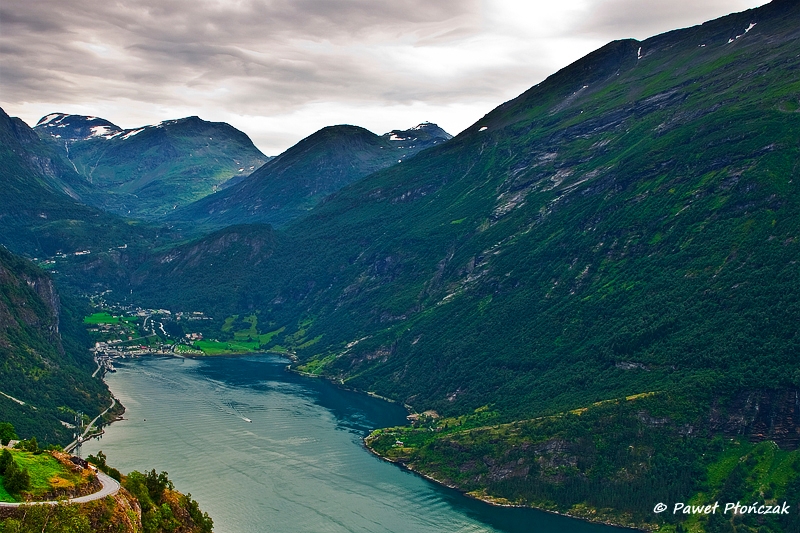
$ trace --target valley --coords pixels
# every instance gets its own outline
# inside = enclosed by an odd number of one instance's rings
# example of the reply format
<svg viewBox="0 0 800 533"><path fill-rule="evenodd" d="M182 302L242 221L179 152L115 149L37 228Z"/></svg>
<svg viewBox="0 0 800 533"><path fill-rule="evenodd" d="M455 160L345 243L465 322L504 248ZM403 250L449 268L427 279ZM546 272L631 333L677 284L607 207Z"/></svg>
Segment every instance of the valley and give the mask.
<svg viewBox="0 0 800 533"><path fill-rule="evenodd" d="M328 421L319 434L361 418L346 445L354 463L404 473L362 449L462 493L497 506L531 507L602 524L670 533L785 533L800 528L800 300L799 83L800 4L776 0L766 5L649 38L613 40L507 101L455 136L429 122L379 135L353 124L323 127L275 157L266 157L245 134L226 124L189 117L128 130L98 117L52 113L33 127L0 113L0 195L0 332L3 416L24 436L63 446L70 440L65 422L79 412L100 414L112 400L103 378L130 398L129 411L149 413L110 427L105 437L124 468L148 468L124 457L146 457L146 423L205 449L204 421L215 424L228 450L265 473L270 467L235 447L243 445L308 468L309 480L324 475L311 451L299 458L286 450L295 437L318 446L337 437L308 435L272 409ZM656 504L702 506L719 501L791 506L792 514L658 513ZM284 508L317 507L289 496L307 489L278 477L268 491ZM392 415L370 416L377 407L341 407L363 394L386 400ZM209 475L202 465L186 461L193 493ZM205 402L196 419L181 422L192 399ZM185 410L160 410L140 390ZM472 523L476 531L517 531ZM264 428L278 420L284 433L273 435ZM100 421L106 424L123 412L116 406ZM225 514L208 494L202 505ZM337 478L362 500L363 489ZM336 471L336 451L329 448L331 471ZM253 440L240 440L243 421ZM389 490L375 480L369 490ZM250 490L267 490L261 479Z"/></svg>

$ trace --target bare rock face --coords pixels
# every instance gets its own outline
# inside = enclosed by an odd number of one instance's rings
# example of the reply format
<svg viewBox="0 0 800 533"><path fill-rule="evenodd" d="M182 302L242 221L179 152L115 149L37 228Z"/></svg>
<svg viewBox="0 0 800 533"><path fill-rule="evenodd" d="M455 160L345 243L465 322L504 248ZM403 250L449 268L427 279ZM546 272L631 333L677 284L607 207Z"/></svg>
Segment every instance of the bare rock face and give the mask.
<svg viewBox="0 0 800 533"><path fill-rule="evenodd" d="M61 304L57 291L52 281L47 275L30 268L20 269L5 261L0 261L0 281L3 285L2 296L0 300L0 344L7 330L25 327L36 328L63 356L64 352L59 331ZM8 253L9 261L15 262Z"/></svg>
<svg viewBox="0 0 800 533"><path fill-rule="evenodd" d="M737 395L725 407L715 406L710 415L709 422L709 429L714 432L720 432L732 436L745 436L751 440L758 442L768 440L774 441L781 447L787 449L797 449L800 444L800 391L795 388L778 390L760 390L743 392Z"/></svg>

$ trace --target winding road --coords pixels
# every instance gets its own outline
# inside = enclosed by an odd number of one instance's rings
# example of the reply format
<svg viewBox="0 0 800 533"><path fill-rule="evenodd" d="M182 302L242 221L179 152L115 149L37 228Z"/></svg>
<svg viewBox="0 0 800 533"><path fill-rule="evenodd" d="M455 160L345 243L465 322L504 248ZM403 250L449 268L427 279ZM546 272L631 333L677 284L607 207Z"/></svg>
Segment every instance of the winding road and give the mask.
<svg viewBox="0 0 800 533"><path fill-rule="evenodd" d="M68 453L72 450L78 445L79 441L82 441L87 434L89 433L96 421L104 415L111 409L116 405L116 399L112 397L112 402L110 406L104 411L97 416L87 425L86 429L77 439L73 441L64 448L64 451Z"/></svg>
<svg viewBox="0 0 800 533"><path fill-rule="evenodd" d="M92 494L75 498L64 500L36 501L28 502L17 502L13 503L7 502L0 502L0 507L18 507L24 505L56 505L60 503L84 503L116 494L120 488L120 483L102 472L98 471L97 476L102 485L101 490Z"/></svg>

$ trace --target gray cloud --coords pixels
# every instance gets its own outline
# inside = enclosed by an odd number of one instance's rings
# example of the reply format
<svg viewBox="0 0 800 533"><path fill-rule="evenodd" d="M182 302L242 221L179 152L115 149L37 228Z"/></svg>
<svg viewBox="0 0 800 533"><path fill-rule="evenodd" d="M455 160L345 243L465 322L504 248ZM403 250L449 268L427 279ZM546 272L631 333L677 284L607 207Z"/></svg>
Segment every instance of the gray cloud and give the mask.
<svg viewBox="0 0 800 533"><path fill-rule="evenodd" d="M642 39L667 31L694 25L737 11L741 11L763 2L754 3L743 0L706 0L702 2L691 0L675 0L667 2L644 2L640 0L596 0L585 17L576 26L575 31L588 34L593 34L612 39L631 37Z"/></svg>
<svg viewBox="0 0 800 533"><path fill-rule="evenodd" d="M680 4L643 0L588 0L589 8L564 27L562 34L527 34L516 24L514 32L488 22L494 4L516 0L243 0L139 0L135 2L88 0L6 0L0 10L0 83L3 105L9 113L45 114L53 111L85 109L110 112L112 121L131 127L131 110L153 122L185 113L231 117L285 117L286 126L265 126L261 144L278 144L310 134L292 123L322 127L311 116L321 104L337 122L354 122L347 113L370 117L416 107L423 110L456 105L475 107L470 116L453 122L460 129L490 110L492 106L518 94L558 68L610 39L631 36L640 37L718 16L753 0L739 0L739 6L720 0L706 0ZM575 43L569 53L556 53L554 41ZM384 130L413 124L388 124L375 120ZM541 9L552 9L551 2L540 2ZM39 116L22 116L31 123ZM342 113L331 112L339 104Z"/></svg>

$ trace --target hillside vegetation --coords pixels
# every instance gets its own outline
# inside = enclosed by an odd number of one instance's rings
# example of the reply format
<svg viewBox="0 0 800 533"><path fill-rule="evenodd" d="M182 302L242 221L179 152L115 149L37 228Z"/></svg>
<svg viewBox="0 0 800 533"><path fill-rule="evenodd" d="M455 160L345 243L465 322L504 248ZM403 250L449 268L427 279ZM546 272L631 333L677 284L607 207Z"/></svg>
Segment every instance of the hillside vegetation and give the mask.
<svg viewBox="0 0 800 533"><path fill-rule="evenodd" d="M435 124L425 123L408 130L395 130L380 137L358 126L343 125L326 127L299 142L245 178L238 179L227 188L178 210L167 218L170 222L179 222L216 228L239 224L267 223L276 226L281 226L304 215L326 196L359 179L378 170L389 167L416 154L421 151L449 140L451 136Z"/></svg>
<svg viewBox="0 0 800 533"><path fill-rule="evenodd" d="M89 457L90 461L96 462L101 469L108 471L123 484L118 494L80 504L63 502L56 505L26 505L18 507L0 507L0 533L16 533L45 531L52 533L114 532L119 533L211 533L213 521L190 496L176 491L166 472L157 473L153 470L144 474L136 471L124 476L105 464L105 456L100 452L98 457ZM30 454L31 453L4 450L4 454L31 475L30 489L17 494L19 501L42 501L59 497L91 494L102 488L93 470L72 464L67 455L59 452ZM16 501L5 491L8 481L7 468L6 475L0 475L0 501Z"/></svg>
<svg viewBox="0 0 800 533"><path fill-rule="evenodd" d="M452 140L343 188L275 238L276 247L256 265L237 261L226 249L195 242L190 250L206 250L189 262L189 247L166 253L138 270L132 287L139 297L160 307L187 301L220 317L257 310L270 331L287 328L271 342L297 358L297 367L448 417L467 416L484 407L494 414L493 424L508 424L586 408L599 416L566 417L572 426L527 425L538 436L519 442L503 431L492 437L493 453L476 439L429 431L437 456L408 455L410 463L423 464L430 458L464 472L460 477L430 466L458 486L509 500L613 508L616 520L653 521L652 503L633 496L595 502L585 495L598 485L651 486L686 499L717 490L711 480L743 476L742 496L766 490L747 472L724 472L694 457L732 455L730 436L740 443L772 441L787 450L796 449L798 422L792 408L800 385L798 280L800 197L797 192L800 83L794 74L800 66L798 4L779 0L766 6L642 41L620 40L599 49L492 112ZM469 476L491 462L494 453L525 454L542 469L548 462L529 447L560 438L569 457L595 457L548 478L532 467L518 476L501 472L496 482ZM670 401L624 402L607 417L592 404L651 392ZM784 470L769 497L793 498L794 469ZM605 424L629 431L602 443ZM621 456L640 448L642 463L635 469ZM232 227L228 239L247 230ZM764 523L767 532L784 526ZM204 294L213 280L213 298Z"/></svg>
<svg viewBox="0 0 800 533"><path fill-rule="evenodd" d="M76 414L81 411L92 418L111 405L111 396L103 381L90 377L96 366L88 349L89 339L80 321L85 312L81 303L69 298L62 299L49 275L28 261L13 255L0 246L0 394L0 411L3 419L12 423L22 439L37 436L41 443L67 445L72 439L73 431L61 422L74 423Z"/></svg>

